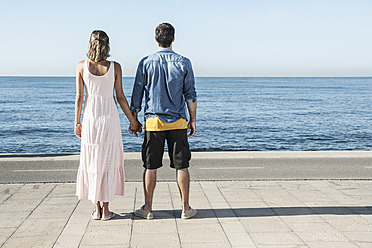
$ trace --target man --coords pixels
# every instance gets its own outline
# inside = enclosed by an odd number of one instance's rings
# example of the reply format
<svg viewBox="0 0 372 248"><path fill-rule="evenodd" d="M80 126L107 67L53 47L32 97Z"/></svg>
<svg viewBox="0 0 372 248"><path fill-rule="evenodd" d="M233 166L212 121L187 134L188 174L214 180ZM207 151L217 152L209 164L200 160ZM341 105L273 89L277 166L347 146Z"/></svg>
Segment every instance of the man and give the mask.
<svg viewBox="0 0 372 248"><path fill-rule="evenodd" d="M131 109L136 119L138 113L141 109L143 95L145 92L145 106L144 110L145 114L145 135L142 147L142 155L143 165L145 169L143 177L145 200L145 204L139 209L134 212L136 216L147 219L153 219L152 207L153 195L156 183L157 169L162 167L162 160L164 149L165 139L167 142L171 168L176 168L177 174L177 181L181 196L183 208L181 218L186 219L190 218L196 215L197 211L189 206L189 188L190 180L188 168L191 157L191 153L189 149L187 134L190 129L189 137L194 136L196 129L196 110L197 106L196 99L195 82L192 68L190 60L176 53L172 49L172 44L175 40L174 35L175 31L173 26L168 23L162 23L156 27L155 34L155 39L159 47L158 51L142 59L139 63L134 84L131 102ZM190 117L189 123L187 125L185 102L186 102Z"/></svg>

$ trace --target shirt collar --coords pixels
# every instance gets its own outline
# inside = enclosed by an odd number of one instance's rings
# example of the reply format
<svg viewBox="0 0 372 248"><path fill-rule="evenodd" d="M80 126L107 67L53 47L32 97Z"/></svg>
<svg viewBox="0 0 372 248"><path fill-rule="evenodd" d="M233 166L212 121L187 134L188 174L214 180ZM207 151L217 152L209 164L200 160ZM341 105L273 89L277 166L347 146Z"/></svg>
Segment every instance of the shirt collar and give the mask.
<svg viewBox="0 0 372 248"><path fill-rule="evenodd" d="M167 48L160 48L156 51L159 52L170 52L174 53L175 52L171 49Z"/></svg>

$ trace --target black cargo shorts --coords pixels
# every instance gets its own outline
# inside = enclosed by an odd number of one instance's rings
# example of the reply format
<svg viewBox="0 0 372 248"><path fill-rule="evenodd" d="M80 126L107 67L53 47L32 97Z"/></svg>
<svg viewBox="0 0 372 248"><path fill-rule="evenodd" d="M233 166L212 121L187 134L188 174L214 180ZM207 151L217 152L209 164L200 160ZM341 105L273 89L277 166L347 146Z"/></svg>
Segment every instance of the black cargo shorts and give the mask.
<svg viewBox="0 0 372 248"><path fill-rule="evenodd" d="M187 134L187 129L176 129L178 130L156 131L145 131L145 135L144 140L142 147L142 153L143 167L147 169L157 169L162 167L162 161L164 150L165 140L167 141L169 158L170 158L170 168L181 169L188 168L191 157Z"/></svg>

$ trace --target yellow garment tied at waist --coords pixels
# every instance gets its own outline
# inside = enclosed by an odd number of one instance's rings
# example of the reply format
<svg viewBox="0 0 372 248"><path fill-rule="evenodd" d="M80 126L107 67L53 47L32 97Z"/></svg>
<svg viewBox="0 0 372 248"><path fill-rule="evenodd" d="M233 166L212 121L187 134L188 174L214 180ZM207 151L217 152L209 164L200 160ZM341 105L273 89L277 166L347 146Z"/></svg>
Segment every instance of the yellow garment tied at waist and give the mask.
<svg viewBox="0 0 372 248"><path fill-rule="evenodd" d="M152 117L154 118L150 118L145 121L145 130L148 131L163 131L181 129L187 129L187 124L186 119L184 119L182 118L172 123L169 123L163 122L157 117Z"/></svg>

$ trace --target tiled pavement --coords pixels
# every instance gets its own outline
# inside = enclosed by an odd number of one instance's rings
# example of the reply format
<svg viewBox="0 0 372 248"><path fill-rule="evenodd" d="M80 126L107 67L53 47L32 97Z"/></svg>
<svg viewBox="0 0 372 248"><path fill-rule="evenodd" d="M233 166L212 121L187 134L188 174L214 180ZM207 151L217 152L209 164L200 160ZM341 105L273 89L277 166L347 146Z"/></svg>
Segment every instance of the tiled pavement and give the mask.
<svg viewBox="0 0 372 248"><path fill-rule="evenodd" d="M279 247L323 247L327 248L372 247L372 181L367 180L353 181L334 181L313 180L309 181L204 181L191 183L191 206L198 210L198 217L188 220L180 220L180 199L176 182L161 182L157 184L154 202L154 220L143 220L133 216L133 210L143 205L143 195L142 184L138 182L126 182L126 196L116 198L111 204L111 210L117 213L116 217L109 221L91 221L92 202L85 200L80 201L74 196L75 184L64 183L58 184L0 184L0 244L4 247L157 247L260 247L264 248Z"/></svg>

